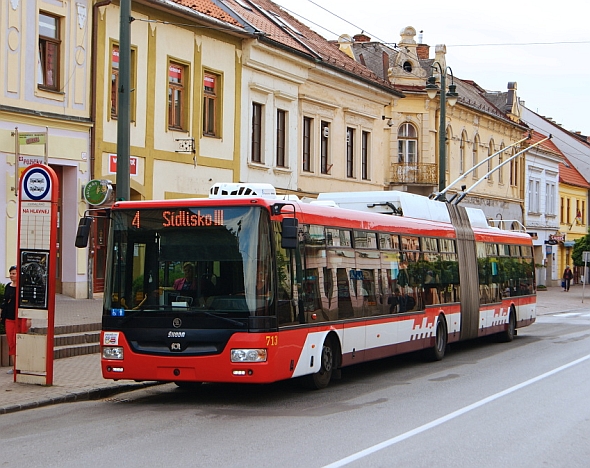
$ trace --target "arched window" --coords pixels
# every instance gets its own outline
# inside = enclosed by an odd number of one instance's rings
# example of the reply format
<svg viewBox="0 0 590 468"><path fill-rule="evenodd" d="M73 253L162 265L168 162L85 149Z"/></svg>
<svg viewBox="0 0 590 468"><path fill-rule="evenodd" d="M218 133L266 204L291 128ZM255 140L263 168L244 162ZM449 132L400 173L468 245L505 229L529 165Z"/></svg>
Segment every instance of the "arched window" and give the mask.
<svg viewBox="0 0 590 468"><path fill-rule="evenodd" d="M476 167L479 162L479 156L478 152L479 148L479 137L477 134L474 138L473 142L472 153L472 167ZM475 169L472 174L474 179L478 179L478 169Z"/></svg>
<svg viewBox="0 0 590 468"><path fill-rule="evenodd" d="M498 170L498 178L499 184L503 184L504 182L504 177L503 175L504 171L504 167L500 167ZM504 153L502 150L499 154L499 160L498 167L503 163L504 159ZM504 148L504 144L502 143L500 147L500 151Z"/></svg>
<svg viewBox="0 0 590 468"><path fill-rule="evenodd" d="M464 131L461 135L460 145L459 166L459 173L462 174L465 172L465 167L466 167L465 163L466 151L466 140L467 140L465 132Z"/></svg>
<svg viewBox="0 0 590 468"><path fill-rule="evenodd" d="M398 163L403 164L412 164L417 162L417 147L418 145L416 128L411 123L403 123L398 130Z"/></svg>
<svg viewBox="0 0 590 468"><path fill-rule="evenodd" d="M452 127L451 126L447 126L446 133L446 142L445 163L445 167L447 175L451 174L450 173L451 148L451 144L453 137Z"/></svg>

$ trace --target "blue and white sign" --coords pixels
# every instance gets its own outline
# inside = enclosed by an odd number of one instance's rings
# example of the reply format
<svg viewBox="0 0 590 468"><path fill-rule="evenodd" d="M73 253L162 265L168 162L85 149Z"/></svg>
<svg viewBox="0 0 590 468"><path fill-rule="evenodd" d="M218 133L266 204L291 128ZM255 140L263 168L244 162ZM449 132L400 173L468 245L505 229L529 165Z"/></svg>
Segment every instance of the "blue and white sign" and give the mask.
<svg viewBox="0 0 590 468"><path fill-rule="evenodd" d="M22 187L21 197L23 200L44 201L51 201L51 179L49 173L43 168L37 167L25 172Z"/></svg>

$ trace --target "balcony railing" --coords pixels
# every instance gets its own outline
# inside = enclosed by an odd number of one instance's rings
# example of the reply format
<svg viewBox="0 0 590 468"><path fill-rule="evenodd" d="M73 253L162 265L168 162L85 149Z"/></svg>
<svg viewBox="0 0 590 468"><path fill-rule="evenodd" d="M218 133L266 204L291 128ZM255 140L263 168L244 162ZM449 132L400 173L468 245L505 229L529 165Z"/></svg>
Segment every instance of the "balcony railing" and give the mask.
<svg viewBox="0 0 590 468"><path fill-rule="evenodd" d="M391 183L398 184L413 184L436 185L438 184L437 173L437 164L417 163L396 163L391 165Z"/></svg>

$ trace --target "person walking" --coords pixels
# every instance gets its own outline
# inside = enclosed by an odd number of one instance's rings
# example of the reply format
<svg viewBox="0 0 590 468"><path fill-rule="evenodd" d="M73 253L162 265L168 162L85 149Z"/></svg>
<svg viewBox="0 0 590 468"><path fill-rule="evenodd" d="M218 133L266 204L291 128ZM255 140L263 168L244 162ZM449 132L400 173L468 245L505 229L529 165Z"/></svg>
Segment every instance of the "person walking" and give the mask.
<svg viewBox="0 0 590 468"><path fill-rule="evenodd" d="M9 364L13 366L16 353L16 335L18 331L18 319L16 316L16 302L17 298L16 289L17 270L16 266L11 266L9 270L10 283L5 286L4 298L0 307L0 313L2 322L5 326L9 351ZM28 319L21 319L21 333L26 333L30 322ZM10 374L14 373L12 368L7 372Z"/></svg>
<svg viewBox="0 0 590 468"><path fill-rule="evenodd" d="M564 286L564 291L569 292L571 280L573 279L573 273L568 265L565 269L563 274Z"/></svg>

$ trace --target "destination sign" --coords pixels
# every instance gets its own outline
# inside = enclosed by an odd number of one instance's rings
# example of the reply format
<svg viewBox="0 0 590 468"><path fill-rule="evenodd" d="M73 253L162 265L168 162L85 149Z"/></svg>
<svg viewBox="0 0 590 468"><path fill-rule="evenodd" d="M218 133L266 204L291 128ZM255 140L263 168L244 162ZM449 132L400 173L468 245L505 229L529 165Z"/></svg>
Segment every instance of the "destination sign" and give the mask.
<svg viewBox="0 0 590 468"><path fill-rule="evenodd" d="M220 226L224 225L224 209L215 209L207 212L201 212L201 210L192 211L184 210L164 210L161 214L161 226L165 228L172 227L199 227ZM137 209L132 221L132 226L138 228L142 228L141 211ZM149 221L153 221L152 217Z"/></svg>

